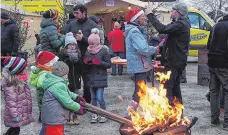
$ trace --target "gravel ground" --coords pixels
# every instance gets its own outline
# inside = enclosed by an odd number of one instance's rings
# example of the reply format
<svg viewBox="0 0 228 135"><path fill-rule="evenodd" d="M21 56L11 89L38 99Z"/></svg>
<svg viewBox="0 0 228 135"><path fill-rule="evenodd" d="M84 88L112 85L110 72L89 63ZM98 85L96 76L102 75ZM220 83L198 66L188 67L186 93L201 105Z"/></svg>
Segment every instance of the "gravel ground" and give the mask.
<svg viewBox="0 0 228 135"><path fill-rule="evenodd" d="M210 112L209 103L206 99L205 95L208 91L208 87L204 87L197 85L197 63L189 63L187 67L187 76L188 84L181 84L183 98L185 107L184 114L186 116L193 117L195 116L199 118L196 124L192 129L192 135L227 135L228 131L222 130L222 125L217 127L210 127ZM120 95L125 99L130 99L133 93L134 87L133 83L130 79L130 75L125 74L122 76L109 76L109 87L105 91L105 98L107 102L107 106L108 106L107 110L118 114L123 115L127 107L127 103L123 103L118 100L117 96ZM80 125L75 126L71 126L65 125L65 135L119 135L119 124L110 120L103 124L90 124L90 115L92 115L88 113L83 116L79 117L80 121ZM34 100L33 103L33 110L36 121L28 125L21 128L21 135L38 135L41 127L41 124L37 122L38 114L38 109L37 104L35 98L35 91L32 87L32 95ZM8 129L4 125L1 116L1 131L4 132ZM1 110L3 113L3 104L1 105ZM2 97L1 101L3 102L3 97Z"/></svg>

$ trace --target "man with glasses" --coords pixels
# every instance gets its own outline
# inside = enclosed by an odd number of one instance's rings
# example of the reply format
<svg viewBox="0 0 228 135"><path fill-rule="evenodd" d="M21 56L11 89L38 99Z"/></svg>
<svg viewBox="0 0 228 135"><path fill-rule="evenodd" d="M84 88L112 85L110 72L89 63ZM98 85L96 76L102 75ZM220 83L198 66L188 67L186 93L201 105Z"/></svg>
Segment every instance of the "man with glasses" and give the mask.
<svg viewBox="0 0 228 135"><path fill-rule="evenodd" d="M180 86L180 79L182 72L182 70L186 67L187 63L187 54L189 46L190 38L190 23L187 17L188 13L188 9L186 4L182 3L177 3L179 4L174 5L171 12L171 17L174 21L171 23L167 25L165 25L159 22L159 21L154 14L155 13L150 13L151 11L150 5L147 9L146 8L145 15L146 13L149 20L155 28L160 34L167 34L167 39L165 44L162 49L162 57L161 64L166 67L165 68L166 71L171 70L171 74L170 79L165 83L165 87L167 90L167 98L168 98L171 105L173 104L174 97L176 97L178 101L182 102L182 98Z"/></svg>
<svg viewBox="0 0 228 135"><path fill-rule="evenodd" d="M67 30L67 32L71 32L74 34L81 52L82 58L83 58L87 49L88 45L88 38L91 33L91 30L97 26L96 23L89 19L88 20L87 13L87 8L82 4L77 4L73 9L73 13L76 19L69 24ZM87 85L87 72L88 70L86 65L82 63L81 68L81 74L83 81L84 85L83 86L84 92L83 96L86 100L86 102L90 103L91 101L90 89L89 88ZM81 80L75 80L80 82L74 82L79 85L81 84ZM79 90L81 86L77 86L78 88Z"/></svg>

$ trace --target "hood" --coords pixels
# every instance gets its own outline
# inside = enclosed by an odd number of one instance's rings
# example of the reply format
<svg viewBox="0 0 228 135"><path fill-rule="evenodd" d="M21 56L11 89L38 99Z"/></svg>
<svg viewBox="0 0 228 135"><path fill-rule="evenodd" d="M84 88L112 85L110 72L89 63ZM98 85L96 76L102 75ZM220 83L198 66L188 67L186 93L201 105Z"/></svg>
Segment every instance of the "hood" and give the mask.
<svg viewBox="0 0 228 135"><path fill-rule="evenodd" d="M45 90L54 85L58 83L59 82L61 82L67 85L68 85L68 79L65 79L61 77L59 77L49 72L48 72L45 77L44 82L43 80L43 85L42 86L44 90L45 88Z"/></svg>
<svg viewBox="0 0 228 135"><path fill-rule="evenodd" d="M181 20L183 20L187 22L190 27L191 27L191 23L188 17L182 16L178 19Z"/></svg>
<svg viewBox="0 0 228 135"><path fill-rule="evenodd" d="M135 24L136 25L130 24L126 24L125 27L125 36L126 38L130 30L138 26Z"/></svg>
<svg viewBox="0 0 228 135"><path fill-rule="evenodd" d="M56 26L57 25L53 22L52 18L43 18L43 19L40 25L41 28L44 28L48 26L52 26L52 25Z"/></svg>

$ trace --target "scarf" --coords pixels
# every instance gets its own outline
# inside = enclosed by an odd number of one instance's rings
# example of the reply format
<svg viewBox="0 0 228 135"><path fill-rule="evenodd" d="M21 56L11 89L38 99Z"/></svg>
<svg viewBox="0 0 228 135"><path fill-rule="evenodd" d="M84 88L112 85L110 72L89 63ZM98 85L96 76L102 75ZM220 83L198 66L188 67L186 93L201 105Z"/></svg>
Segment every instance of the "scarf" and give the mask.
<svg viewBox="0 0 228 135"><path fill-rule="evenodd" d="M100 45L89 45L87 49L89 53L93 54L97 54L100 50L102 47L102 45L98 44Z"/></svg>

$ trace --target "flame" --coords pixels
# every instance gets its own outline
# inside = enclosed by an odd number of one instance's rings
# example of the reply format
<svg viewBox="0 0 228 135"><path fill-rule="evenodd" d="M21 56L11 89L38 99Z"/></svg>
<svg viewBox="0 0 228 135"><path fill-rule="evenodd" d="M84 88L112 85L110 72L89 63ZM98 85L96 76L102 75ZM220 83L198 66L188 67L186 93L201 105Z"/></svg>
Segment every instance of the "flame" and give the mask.
<svg viewBox="0 0 228 135"><path fill-rule="evenodd" d="M155 74L159 77L156 79L160 81L159 87L157 89L156 87L148 88L144 82L142 81L137 84L140 86L140 91L139 89L138 96L140 97L140 101L139 101L137 110L132 109L129 105L128 109L129 113L134 124L134 128L140 133L142 131L147 128L155 125L159 127L159 129L163 131L167 128L176 126L181 125L186 125L190 124L190 120L186 117L182 119L182 111L185 107L175 98L173 102L173 106L170 105L167 97L166 96L166 89L164 88L164 84L170 77L171 72L169 71L165 74L159 72Z"/></svg>

